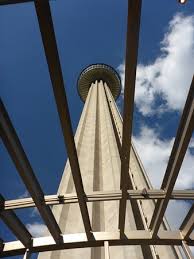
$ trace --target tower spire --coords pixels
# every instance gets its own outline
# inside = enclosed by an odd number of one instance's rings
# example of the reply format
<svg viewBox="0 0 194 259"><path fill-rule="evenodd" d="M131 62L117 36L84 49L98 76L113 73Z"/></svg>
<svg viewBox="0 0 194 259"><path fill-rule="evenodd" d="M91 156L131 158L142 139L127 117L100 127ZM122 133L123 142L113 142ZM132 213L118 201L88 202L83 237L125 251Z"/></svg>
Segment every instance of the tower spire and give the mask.
<svg viewBox="0 0 194 259"><path fill-rule="evenodd" d="M85 103L75 137L75 141L80 167L84 190L87 197L91 193L98 196L103 196L105 192L114 195L120 191L121 152L122 128L122 119L115 102L119 95L121 89L120 78L114 69L109 66L102 64L96 64L88 67L82 71L78 80L78 91L81 98ZM87 203L92 230L92 233L115 233L119 234L118 224L119 220L119 200L111 200L95 201ZM177 247L169 246L129 245L131 246L110 246L110 259L125 259L130 257L130 259L151 259L162 258L169 259L182 258ZM148 230L151 219L154 209L154 200L129 200L127 204L126 210L125 231L142 230ZM70 203L72 204L53 206L53 212L60 227L62 232L66 234L84 233L84 227L78 204ZM58 259L68 258L69 259L79 258L90 259L104 259L105 253L103 248L99 247L83 248L78 249L54 251L40 254L39 259L47 258ZM141 189L151 189L152 187L142 166L139 158L132 143L130 155L130 169L128 174L132 190ZM58 195L64 195L71 194L75 192L71 169L68 160L58 190ZM165 219L160 227L163 229L169 228Z"/></svg>

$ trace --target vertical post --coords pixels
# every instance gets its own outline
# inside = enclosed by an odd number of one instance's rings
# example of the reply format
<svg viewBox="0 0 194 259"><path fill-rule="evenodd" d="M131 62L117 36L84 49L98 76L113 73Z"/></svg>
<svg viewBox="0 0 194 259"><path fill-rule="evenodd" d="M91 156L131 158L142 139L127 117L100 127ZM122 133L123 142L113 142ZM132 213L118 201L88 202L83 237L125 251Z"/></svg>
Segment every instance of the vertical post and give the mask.
<svg viewBox="0 0 194 259"><path fill-rule="evenodd" d="M27 249L23 257L23 259L30 259L31 257L31 251L30 253L29 249Z"/></svg>
<svg viewBox="0 0 194 259"><path fill-rule="evenodd" d="M109 245L109 242L107 241L105 241L104 244L105 258L106 259L110 259Z"/></svg>

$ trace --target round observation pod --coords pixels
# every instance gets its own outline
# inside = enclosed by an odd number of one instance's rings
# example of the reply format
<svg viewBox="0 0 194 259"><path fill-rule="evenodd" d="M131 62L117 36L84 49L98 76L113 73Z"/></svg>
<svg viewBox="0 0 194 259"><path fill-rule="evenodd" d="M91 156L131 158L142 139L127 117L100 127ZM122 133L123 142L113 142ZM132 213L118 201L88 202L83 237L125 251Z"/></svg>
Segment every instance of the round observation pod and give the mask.
<svg viewBox="0 0 194 259"><path fill-rule="evenodd" d="M103 64L95 64L89 66L81 72L80 76L78 80L78 92L83 102L86 100L90 87L93 82L94 84L96 80L99 81L101 80L108 85L113 96L115 100L117 99L120 94L121 90L121 81L119 76L117 72L111 67L107 65Z"/></svg>

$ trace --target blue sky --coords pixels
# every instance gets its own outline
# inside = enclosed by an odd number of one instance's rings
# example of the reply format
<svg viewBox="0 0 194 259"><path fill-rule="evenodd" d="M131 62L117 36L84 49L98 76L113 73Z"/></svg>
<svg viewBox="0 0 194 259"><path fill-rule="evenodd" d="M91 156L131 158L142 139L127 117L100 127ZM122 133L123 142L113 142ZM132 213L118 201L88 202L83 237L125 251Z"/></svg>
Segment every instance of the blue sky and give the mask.
<svg viewBox="0 0 194 259"><path fill-rule="evenodd" d="M134 141L146 168L155 186L160 184L159 179L164 171L175 134L186 94L191 81L194 55L194 17L194 2L190 0L187 5L179 5L176 0L143 0L137 78L136 105L134 115ZM46 195L56 193L67 157L54 101L51 84L45 58L33 3L6 6L0 6L0 86L0 94L5 104L28 157ZM75 132L83 106L76 89L77 79L82 69L93 63L105 63L112 66L123 76L123 67L125 52L127 1L109 0L67 0L54 0L50 2L60 58L74 131ZM3 145L0 145L0 154L1 174L0 189L3 196L7 199L13 199L26 195L26 190L20 179L16 170ZM194 142L192 142L185 161L179 188L193 188L194 180L190 174L185 176L184 174L190 172L194 165L192 164ZM31 228L33 224L41 223L41 219L35 211L28 209L28 215L22 210L16 213ZM2 223L0 223L0 236L8 241L14 238ZM155 163L149 163L153 153L155 153ZM122 111L122 94L118 102ZM154 175L155 168L159 169L158 176ZM179 204L181 209L190 205ZM169 68L165 74L166 66ZM184 46L184 41L189 44ZM180 54L183 49L184 55ZM158 80L158 70L160 75ZM153 152L154 148L157 152Z"/></svg>

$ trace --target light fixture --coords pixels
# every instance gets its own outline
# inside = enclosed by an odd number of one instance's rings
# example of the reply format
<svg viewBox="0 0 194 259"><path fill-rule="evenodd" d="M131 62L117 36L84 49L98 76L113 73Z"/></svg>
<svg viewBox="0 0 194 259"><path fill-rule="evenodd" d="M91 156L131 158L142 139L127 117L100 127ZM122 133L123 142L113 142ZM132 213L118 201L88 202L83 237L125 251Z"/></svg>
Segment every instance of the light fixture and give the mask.
<svg viewBox="0 0 194 259"><path fill-rule="evenodd" d="M178 0L179 3L184 4L188 1L186 0Z"/></svg>

